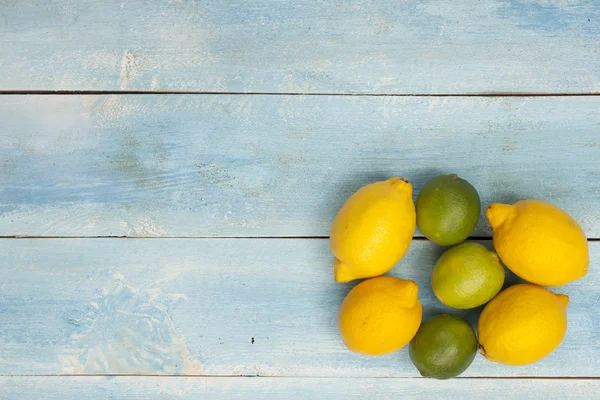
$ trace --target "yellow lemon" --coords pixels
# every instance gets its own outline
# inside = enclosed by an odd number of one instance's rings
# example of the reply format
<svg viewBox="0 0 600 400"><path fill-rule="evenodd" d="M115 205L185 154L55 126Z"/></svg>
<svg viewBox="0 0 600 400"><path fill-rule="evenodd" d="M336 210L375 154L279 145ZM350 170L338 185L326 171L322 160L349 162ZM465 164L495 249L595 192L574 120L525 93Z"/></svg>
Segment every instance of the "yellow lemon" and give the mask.
<svg viewBox="0 0 600 400"><path fill-rule="evenodd" d="M488 360L512 366L519 366L535 363L550 354L562 341L567 330L567 320L566 309L568 302L568 296L553 293L542 287L531 284L519 284L504 290L490 302L486 306L482 312L478 324L479 350Z"/></svg>
<svg viewBox="0 0 600 400"><path fill-rule="evenodd" d="M493 246L504 264L518 276L533 283L546 286L559 286L578 279L586 275L589 263L588 243L585 234L575 220L562 210L548 203L537 200L523 200L512 205L500 204L491 204L486 211L487 217L493 229Z"/></svg>
<svg viewBox="0 0 600 400"><path fill-rule="evenodd" d="M387 276L381 276L363 281L352 289L342 303L339 313L339 329L344 342L351 351L367 355L375 356L387 354L398 350L409 343L418 330L422 319L422 307L418 297L418 287L415 282Z"/></svg>
<svg viewBox="0 0 600 400"><path fill-rule="evenodd" d="M334 277L336 281L343 282L380 275L390 270L403 257L411 242L416 226L416 217L414 203L412 199L412 187L408 181L396 177L388 180L370 184L360 189L349 198L335 217L330 234L330 248L335 257L334 262Z"/></svg>

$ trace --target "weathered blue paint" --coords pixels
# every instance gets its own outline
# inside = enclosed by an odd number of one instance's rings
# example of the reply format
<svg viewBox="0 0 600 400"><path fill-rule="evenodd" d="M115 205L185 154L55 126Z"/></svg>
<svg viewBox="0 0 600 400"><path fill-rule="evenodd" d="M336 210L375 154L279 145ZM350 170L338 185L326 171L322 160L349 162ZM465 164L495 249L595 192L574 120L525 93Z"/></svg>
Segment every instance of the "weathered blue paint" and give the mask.
<svg viewBox="0 0 600 400"><path fill-rule="evenodd" d="M500 98L418 97L238 96L153 95L149 96L2 96L0 104L0 235L252 236L327 236L333 217L348 196L364 184L396 175L407 177L414 185L416 195L426 180L439 173L458 173L477 187L484 207L493 202L512 202L530 197L552 202L576 217L589 237L600 237L600 97ZM491 234L483 217L473 235L487 236Z"/></svg>
<svg viewBox="0 0 600 400"><path fill-rule="evenodd" d="M0 235L182 237L171 239L0 239L0 398L24 400L46 398L170 399L445 398L594 398L599 390L600 326L598 322L600 242L590 242L592 264L587 278L555 290L570 295L568 336L556 352L538 364L522 368L502 367L478 357L465 376L496 379L418 380L405 350L383 358L365 358L346 351L335 327L337 308L352 284L337 285L331 278L331 257L324 239L188 239L193 236L326 236L333 216L346 198L364 184L398 174L412 180L416 193L428 178L440 173L457 173L475 184L484 204L530 198L545 199L565 209L579 221L589 238L600 238L600 97L387 97L175 95L115 96L0 96ZM0 2L0 91L45 90L267 92L281 94L333 94L600 93L600 2L498 0L441 2L432 0L281 1L275 0L224 1L36 0ZM457 313L440 305L429 288L430 270L442 249L418 239L392 274L418 282L426 316L452 311L476 323L478 310ZM154 374L180 377L60 377L56 374ZM473 235L491 235L482 218ZM265 379L207 375L270 376ZM567 377L571 379L531 379L527 377Z"/></svg>
<svg viewBox="0 0 600 400"><path fill-rule="evenodd" d="M392 93L413 94L505 92L600 92L600 4L596 1L500 0L439 2L434 0L414 0L298 1L256 0L237 2L219 0L193 1L96 0L92 1L53 0L49 1L4 1L0 10L0 90L157 90L332 93Z"/></svg>
<svg viewBox="0 0 600 400"><path fill-rule="evenodd" d="M115 374L224 375L323 377L417 377L418 373L410 361L406 349L384 357L363 357L347 351L340 338L337 326L337 312L343 298L355 283L339 284L332 279L332 258L325 239L80 239L0 239L0 263L2 270L0 320L0 375L45 374ZM492 363L479 356L464 376L562 376L579 377L596 376L600 367L600 324L597 319L600 291L600 242L590 242L591 265L588 277L554 290L570 296L568 333L560 347L547 358L532 366L515 368ZM458 311L442 306L430 290L430 276L433 265L443 249L425 240L416 240L392 275L418 282L425 318L446 312L464 316L475 325L480 310ZM507 285L517 280L509 274Z"/></svg>
<svg viewBox="0 0 600 400"><path fill-rule="evenodd" d="M233 400L263 399L276 400L297 400L325 398L335 400L361 400L372 398L391 400L401 398L422 400L439 399L503 399L508 392L512 399L594 399L600 389L600 380L533 380L495 379L491 380L473 379L459 379L440 381L429 379L370 379L334 378L309 379L301 378L274 378L266 379L242 377L231 378L213 377L163 378L149 377L0 377L0 397L8 399L37 400L50 396L63 400L113 399L118 400L156 399L163 400L221 400L225 398Z"/></svg>

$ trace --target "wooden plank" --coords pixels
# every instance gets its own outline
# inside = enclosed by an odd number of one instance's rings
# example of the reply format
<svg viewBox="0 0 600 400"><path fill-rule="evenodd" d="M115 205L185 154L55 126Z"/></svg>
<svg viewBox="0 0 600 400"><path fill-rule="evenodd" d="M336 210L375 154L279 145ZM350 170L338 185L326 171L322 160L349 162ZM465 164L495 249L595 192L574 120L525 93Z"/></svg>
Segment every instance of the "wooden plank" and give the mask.
<svg viewBox="0 0 600 400"><path fill-rule="evenodd" d="M600 91L600 3L593 1L577 2L536 0L527 2L491 0L478 1L476 7L471 0L458 0L451 3L415 0L399 2L392 0L321 1L305 0L283 2L276 0L224 1L220 0L147 2L142 0L97 0L82 2L67 0L3 1L0 13L0 90L112 90L270 92L283 93L388 93L421 94L502 92L585 93Z"/></svg>
<svg viewBox="0 0 600 400"><path fill-rule="evenodd" d="M390 399L405 398L426 400L439 398L450 399L500 399L509 396L513 399L594 399L600 389L600 380L585 380L477 379L457 379L442 381L427 379L378 379L326 378L322 379L290 378L250 378L194 377L180 378L120 377L0 377L0 397L8 399L33 400L44 399L144 399L201 399L205 400L238 399L302 400L307 399L363 399L367 398Z"/></svg>
<svg viewBox="0 0 600 400"><path fill-rule="evenodd" d="M337 312L342 299L354 284L338 284L333 281L328 241L319 239L0 239L0 262L2 266L2 281L0 285L0 375L45 374L134 374L335 377L413 377L418 375L405 349L385 357L364 357L349 352L342 343L337 327ZM465 376L567 376L576 377L597 376L600 369L600 327L598 320L600 289L600 242L590 242L592 263L587 278L556 290L570 296L568 333L563 343L552 355L535 365L519 368L500 366L478 356ZM479 310L461 312L443 307L432 294L429 283L431 268L443 249L427 241L415 241L393 275L418 282L425 318L448 311L463 316L475 324Z"/></svg>
<svg viewBox="0 0 600 400"><path fill-rule="evenodd" d="M416 193L428 179L440 173L457 173L473 183L480 193L484 207L491 202L511 202L529 197L550 201L574 215L589 237L600 237L600 97L568 97L524 98L273 96L180 95L122 96L0 96L0 235L107 236L327 236L332 219L347 197L362 185L396 175L405 176L413 182ZM490 232L483 217L473 235L490 236Z"/></svg>

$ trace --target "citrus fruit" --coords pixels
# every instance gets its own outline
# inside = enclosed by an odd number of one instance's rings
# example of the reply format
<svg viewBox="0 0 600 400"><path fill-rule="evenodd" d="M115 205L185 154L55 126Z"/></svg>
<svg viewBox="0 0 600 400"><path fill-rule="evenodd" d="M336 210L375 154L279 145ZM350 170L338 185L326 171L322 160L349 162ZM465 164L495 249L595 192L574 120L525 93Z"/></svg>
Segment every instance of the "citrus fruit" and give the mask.
<svg viewBox="0 0 600 400"><path fill-rule="evenodd" d="M498 256L481 244L473 242L465 242L451 248L444 253L438 260L433 270L432 277L432 289L438 299L447 306L459 309L467 309L481 306L493 298L502 288L505 276L504 269L499 260Z"/></svg>
<svg viewBox="0 0 600 400"><path fill-rule="evenodd" d="M535 363L548 355L560 344L564 337L567 329L567 320L566 309L568 302L568 296L555 294L540 286L529 284L518 284L504 290L486 305L480 316L478 324L479 350L488 360L512 366L519 366Z"/></svg>
<svg viewBox="0 0 600 400"><path fill-rule="evenodd" d="M429 320L422 324L409 346L409 352L411 360L422 376L440 379L448 379L459 375L470 366L477 352L477 341L474 330L466 321L458 317L450 315L440 315Z"/></svg>
<svg viewBox="0 0 600 400"><path fill-rule="evenodd" d="M442 175L435 177L426 183L419 194L416 204L417 224L422 234L432 241L440 245L447 246L462 242L469 236L477 224L480 214L480 199L478 193L470 183L454 174L450 175Z"/></svg>
<svg viewBox="0 0 600 400"><path fill-rule="evenodd" d="M370 184L360 189L349 198L339 211L333 222L330 235L330 248L335 257L334 262L334 279L339 282L346 282L356 279L377 276L389 271L403 256L411 243L416 224L414 204L412 198L412 187L408 181L396 177L388 180Z"/></svg>
<svg viewBox="0 0 600 400"><path fill-rule="evenodd" d="M391 353L405 346L413 338L419 327L422 317L422 308L418 296L418 287L416 283L387 276L381 276L366 280L360 283L351 290L343 301L339 311L339 329L344 342L351 351L367 355L376 356Z"/></svg>
<svg viewBox="0 0 600 400"><path fill-rule="evenodd" d="M486 211L487 217L493 229L493 241L494 247L504 264L517 275L523 279L543 286L559 286L578 279L586 275L589 263L588 243L585 234L575 220L562 210L548 203L537 200L523 200L512 205L500 204L491 204Z"/></svg>

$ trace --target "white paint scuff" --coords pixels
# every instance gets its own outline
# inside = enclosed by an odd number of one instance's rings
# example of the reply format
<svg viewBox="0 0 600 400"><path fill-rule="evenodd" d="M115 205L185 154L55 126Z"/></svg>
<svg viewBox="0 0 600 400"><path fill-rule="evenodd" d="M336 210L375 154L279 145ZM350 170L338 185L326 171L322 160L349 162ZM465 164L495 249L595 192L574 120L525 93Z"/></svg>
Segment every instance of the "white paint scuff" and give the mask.
<svg viewBox="0 0 600 400"><path fill-rule="evenodd" d="M151 81L151 90L153 91L157 90L159 86L158 84L158 80L157 76L154 76Z"/></svg>
<svg viewBox="0 0 600 400"><path fill-rule="evenodd" d="M158 237L167 235L167 231L160 225L155 222L150 218L145 217L139 219L132 224L124 220L120 220L120 225L126 232L127 236L150 237Z"/></svg>
<svg viewBox="0 0 600 400"><path fill-rule="evenodd" d="M130 83L137 74L140 62L139 58L135 56L132 52L125 51L121 59L120 80L120 88L123 90L127 89Z"/></svg>
<svg viewBox="0 0 600 400"><path fill-rule="evenodd" d="M103 288L100 296L89 303L83 315L68 321L76 327L74 333L69 337L70 343L60 357L62 374L201 374L203 370L202 366L189 350L185 339L178 330L169 314L169 307L188 298L184 294L176 293L166 294L152 284L146 288L138 288L128 283L122 274L113 274L111 284Z"/></svg>

